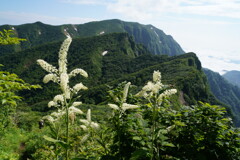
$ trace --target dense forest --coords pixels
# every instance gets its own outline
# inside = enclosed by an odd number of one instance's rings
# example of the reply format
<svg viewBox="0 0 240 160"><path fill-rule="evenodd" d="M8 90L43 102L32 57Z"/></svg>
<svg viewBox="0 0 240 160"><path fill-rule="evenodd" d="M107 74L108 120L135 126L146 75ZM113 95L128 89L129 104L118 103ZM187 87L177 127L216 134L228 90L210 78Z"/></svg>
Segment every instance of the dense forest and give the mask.
<svg viewBox="0 0 240 160"><path fill-rule="evenodd" d="M15 38L16 32L5 30L1 32L0 43L5 48L0 60L2 67L0 83L1 91L0 97L1 105L1 128L0 137L2 144L0 144L0 159L51 159L82 160L87 159L120 160L129 159L133 160L184 159L200 160L209 159L240 159L240 134L239 129L234 127L233 121L237 125L236 115L239 111L237 106L237 102L229 106L223 103L231 103L214 96L207 77L202 70L201 63L193 52L176 56L156 55L145 45L138 42L134 36L128 33L113 33L71 38L70 34L66 34L64 41L60 40L37 44L32 47L23 48L24 39ZM20 46L13 45L21 42Z"/></svg>
<svg viewBox="0 0 240 160"><path fill-rule="evenodd" d="M218 73L212 71L208 69L205 69L203 70L207 77L210 85L211 90L216 98L220 100L224 103L229 105L231 108L235 118L235 123L238 127L240 125L239 116L238 117L240 110L239 106L240 102L240 88L234 85L229 82L222 76Z"/></svg>

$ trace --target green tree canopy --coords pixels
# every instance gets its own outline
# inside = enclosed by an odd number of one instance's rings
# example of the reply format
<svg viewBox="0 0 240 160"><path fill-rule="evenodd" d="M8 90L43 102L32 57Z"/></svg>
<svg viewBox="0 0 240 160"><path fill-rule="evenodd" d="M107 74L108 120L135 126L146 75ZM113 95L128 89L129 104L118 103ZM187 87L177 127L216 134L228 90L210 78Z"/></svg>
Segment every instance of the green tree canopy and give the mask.
<svg viewBox="0 0 240 160"><path fill-rule="evenodd" d="M21 39L21 38L14 37L15 34L13 30L5 30L5 29L2 31L0 31L0 45L5 45L18 44L22 41L26 41L25 39Z"/></svg>

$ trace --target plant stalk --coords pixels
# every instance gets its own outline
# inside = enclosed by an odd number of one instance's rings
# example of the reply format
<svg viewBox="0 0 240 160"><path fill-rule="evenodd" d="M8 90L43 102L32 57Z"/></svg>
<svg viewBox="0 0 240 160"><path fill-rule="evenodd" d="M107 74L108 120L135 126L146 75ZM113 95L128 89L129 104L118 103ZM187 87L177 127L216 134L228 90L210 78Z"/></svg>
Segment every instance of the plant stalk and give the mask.
<svg viewBox="0 0 240 160"><path fill-rule="evenodd" d="M68 107L69 109L69 107L67 102L65 98L66 110L66 145L67 143L66 152L66 160L69 160L69 112L68 114L69 110Z"/></svg>

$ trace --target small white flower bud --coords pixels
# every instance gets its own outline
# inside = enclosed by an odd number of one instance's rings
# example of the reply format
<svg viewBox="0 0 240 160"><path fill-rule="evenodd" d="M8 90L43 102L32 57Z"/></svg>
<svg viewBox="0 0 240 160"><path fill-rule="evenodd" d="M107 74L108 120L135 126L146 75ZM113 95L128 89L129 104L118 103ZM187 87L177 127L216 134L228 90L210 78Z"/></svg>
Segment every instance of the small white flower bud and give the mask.
<svg viewBox="0 0 240 160"><path fill-rule="evenodd" d="M85 131L87 131L88 130L86 126L84 125L80 125L81 128Z"/></svg>
<svg viewBox="0 0 240 160"><path fill-rule="evenodd" d="M59 71L56 69L57 68L53 66L45 61L41 59L38 59L37 62L44 70L50 73L56 73Z"/></svg>
<svg viewBox="0 0 240 160"><path fill-rule="evenodd" d="M88 76L88 74L85 70L77 68L78 69L74 69L74 70L70 72L69 76L70 78L76 76L78 74L82 75L82 76L87 78Z"/></svg>
<svg viewBox="0 0 240 160"><path fill-rule="evenodd" d="M154 88L154 84L153 83L149 81L147 84L148 85L146 85L141 89L144 91L150 91Z"/></svg>
<svg viewBox="0 0 240 160"><path fill-rule="evenodd" d="M77 91L83 90L87 90L88 88L81 83L76 84L73 88L75 90L73 91L79 92Z"/></svg>
<svg viewBox="0 0 240 160"><path fill-rule="evenodd" d="M154 71L153 76L153 82L160 82L161 78L161 73L158 71Z"/></svg>
<svg viewBox="0 0 240 160"><path fill-rule="evenodd" d="M90 126L92 126L90 127L96 130L99 129L99 124L94 122L92 122Z"/></svg>
<svg viewBox="0 0 240 160"><path fill-rule="evenodd" d="M55 106L53 107L57 106L57 103L53 101L50 101L48 104L48 106L49 108L53 106Z"/></svg>
<svg viewBox="0 0 240 160"><path fill-rule="evenodd" d="M119 110L119 107L115 104L108 104L109 107L115 110Z"/></svg>
<svg viewBox="0 0 240 160"><path fill-rule="evenodd" d="M64 98L63 95L56 95L53 100L53 101L57 103L58 102L64 102Z"/></svg>
<svg viewBox="0 0 240 160"><path fill-rule="evenodd" d="M88 126L90 124L88 120L82 119L80 119L80 122L84 123L84 125Z"/></svg>
<svg viewBox="0 0 240 160"><path fill-rule="evenodd" d="M45 116L41 119L49 121L51 123L53 123L55 121L53 117L49 115Z"/></svg>
<svg viewBox="0 0 240 160"><path fill-rule="evenodd" d="M123 102L126 102L127 95L128 93L129 87L131 84L131 82L129 82L125 85L123 93Z"/></svg>
<svg viewBox="0 0 240 160"><path fill-rule="evenodd" d="M139 108L139 106L125 103L123 103L122 108L123 111L125 111L129 109L134 109Z"/></svg>
<svg viewBox="0 0 240 160"><path fill-rule="evenodd" d="M48 83L49 81L58 82L59 80L59 79L56 74L55 74L49 73L51 74L47 74L43 79L43 80L44 83Z"/></svg>
<svg viewBox="0 0 240 160"><path fill-rule="evenodd" d="M82 102L75 102L72 104L75 108L76 107L82 104Z"/></svg>
<svg viewBox="0 0 240 160"><path fill-rule="evenodd" d="M91 109L88 109L87 114L87 118L88 122L91 122Z"/></svg>
<svg viewBox="0 0 240 160"><path fill-rule="evenodd" d="M79 114L83 114L83 112L79 109L73 106L69 107L69 113Z"/></svg>

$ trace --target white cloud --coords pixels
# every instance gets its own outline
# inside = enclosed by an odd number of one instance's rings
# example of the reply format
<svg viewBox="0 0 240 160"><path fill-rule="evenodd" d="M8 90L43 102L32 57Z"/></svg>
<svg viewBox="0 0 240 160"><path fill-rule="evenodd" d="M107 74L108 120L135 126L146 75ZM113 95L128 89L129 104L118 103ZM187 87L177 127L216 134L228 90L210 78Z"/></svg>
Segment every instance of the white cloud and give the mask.
<svg viewBox="0 0 240 160"><path fill-rule="evenodd" d="M238 52L234 51L226 51L220 50L209 49L205 50L199 50L196 52L204 68L208 68L216 72L218 72L222 75L225 71L238 70L240 71L240 63L237 63L240 61L240 57Z"/></svg>
<svg viewBox="0 0 240 160"><path fill-rule="evenodd" d="M8 25L10 23L14 25L22 24L26 23L30 23L38 21L40 21L44 23L55 25L68 24L80 24L92 21L94 21L97 19L90 18L72 17L63 17L47 16L33 13L21 12L0 12L0 19L3 23L6 19L8 22L7 21ZM14 23L11 23L12 22Z"/></svg>
<svg viewBox="0 0 240 160"><path fill-rule="evenodd" d="M174 17L178 16L187 15L194 16L192 15L208 16L219 17L240 19L240 0L197 0L199 1L193 0L57 0L64 3L84 5L100 5L104 6L113 13L118 13L126 19L137 21L138 20L142 21L151 20L158 20L157 17L164 16Z"/></svg>
<svg viewBox="0 0 240 160"><path fill-rule="evenodd" d="M228 61L225 60L212 57L203 57L199 56L200 61L201 59L202 65L205 69L206 68L210 69L221 74L223 74L226 72L224 71L239 70L240 72L240 64L232 63Z"/></svg>
<svg viewBox="0 0 240 160"><path fill-rule="evenodd" d="M108 3L108 9L114 12L120 13L126 17L138 19L141 17L145 18L145 17L149 18L153 18L156 16L165 15L174 13L175 14L189 14L202 15L222 17L240 18L240 1L238 0L198 0L197 2L193 0L116 0L116 2L112 2Z"/></svg>
<svg viewBox="0 0 240 160"><path fill-rule="evenodd" d="M115 3L109 3L107 6L108 10L110 10L110 11L122 14L126 17L131 18L137 20L143 20L147 19L152 18L152 13L147 11L149 10L147 9L151 8L151 3L147 3L148 1L152 1L150 0L139 0L138 2L134 0L119 0Z"/></svg>

